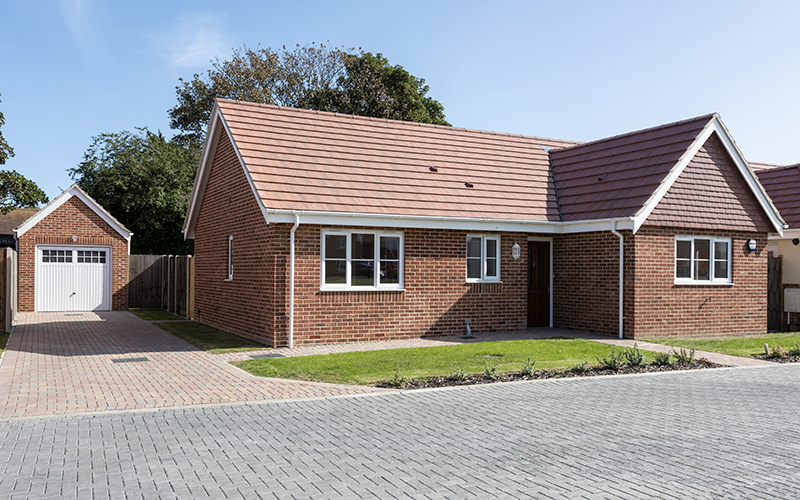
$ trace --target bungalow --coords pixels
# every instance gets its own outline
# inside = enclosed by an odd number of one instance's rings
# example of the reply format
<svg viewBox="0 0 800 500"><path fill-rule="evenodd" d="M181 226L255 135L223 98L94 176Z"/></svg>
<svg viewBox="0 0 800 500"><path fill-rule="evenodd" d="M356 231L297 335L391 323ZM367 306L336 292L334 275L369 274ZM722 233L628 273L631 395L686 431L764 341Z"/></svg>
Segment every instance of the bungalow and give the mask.
<svg viewBox="0 0 800 500"><path fill-rule="evenodd" d="M800 164L784 166L761 164L753 164L757 176L788 225L782 234L770 234L768 248L772 255L781 259L781 270L777 279L781 282L777 286L774 299L775 307L781 316L781 322L776 322L775 327L780 326L781 330L800 330L800 279L800 194ZM788 310L795 314L781 314Z"/></svg>
<svg viewBox="0 0 800 500"><path fill-rule="evenodd" d="M784 222L717 114L586 143L342 115L218 99L214 107L184 226L184 236L195 240L195 319L279 346L463 334L468 324L474 333L548 326L584 330L629 338L760 334L766 332L767 237L783 232Z"/></svg>

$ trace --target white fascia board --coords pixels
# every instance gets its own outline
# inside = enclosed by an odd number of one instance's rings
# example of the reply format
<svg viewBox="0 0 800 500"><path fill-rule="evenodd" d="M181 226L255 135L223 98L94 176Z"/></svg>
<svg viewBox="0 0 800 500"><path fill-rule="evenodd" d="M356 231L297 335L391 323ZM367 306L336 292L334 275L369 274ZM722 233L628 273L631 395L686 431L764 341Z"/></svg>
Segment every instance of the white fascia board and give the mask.
<svg viewBox="0 0 800 500"><path fill-rule="evenodd" d="M302 215L303 224L314 224L334 226L378 227L401 228L442 229L473 231L539 233L548 234L559 234L598 231L608 231L610 220L616 220L618 229L633 229L633 222L632 218L616 219L608 219L592 221L560 222L513 220L482 219L451 217L433 217L375 214L344 213L282 210L268 210L271 222L292 224L295 220L295 214Z"/></svg>
<svg viewBox="0 0 800 500"><path fill-rule="evenodd" d="M715 115L712 121L714 123L718 136L746 182L778 234L783 234L785 222L775 206L741 152L736 145L726 126L722 122L719 116Z"/></svg>
<svg viewBox="0 0 800 500"><path fill-rule="evenodd" d="M182 231L185 239L190 238L194 239L194 231L199 211L203 201L208 178L218 144L221 127L219 125L219 109L217 104L215 103L211 113L208 129L201 153L200 160L194 182L189 204Z"/></svg>
<svg viewBox="0 0 800 500"><path fill-rule="evenodd" d="M668 191L710 136L715 130L713 118L709 122L691 145L680 158L640 210L634 217L634 233L636 233Z"/></svg>
<svg viewBox="0 0 800 500"><path fill-rule="evenodd" d="M748 186L756 197L765 213L778 233L782 233L784 222L771 200L744 158L718 115L716 113L688 149L684 153L640 211L635 216L634 233L640 228L690 162L712 134L716 133L734 162Z"/></svg>
<svg viewBox="0 0 800 500"><path fill-rule="evenodd" d="M767 236L769 241L787 240L791 240L796 238L800 238L800 229L784 229L782 234L778 233L771 233Z"/></svg>
<svg viewBox="0 0 800 500"><path fill-rule="evenodd" d="M101 218L105 222L126 239L129 243L133 234L76 184L73 184L39 211L14 230L15 238L19 238L41 221L52 213L66 202L73 197L77 197Z"/></svg>

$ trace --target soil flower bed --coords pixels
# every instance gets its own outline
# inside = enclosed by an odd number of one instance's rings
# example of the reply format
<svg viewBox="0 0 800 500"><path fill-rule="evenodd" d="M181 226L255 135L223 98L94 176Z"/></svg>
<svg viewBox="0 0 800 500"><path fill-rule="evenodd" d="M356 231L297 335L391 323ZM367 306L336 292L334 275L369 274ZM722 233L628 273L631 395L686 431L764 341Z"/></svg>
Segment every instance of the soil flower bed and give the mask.
<svg viewBox="0 0 800 500"><path fill-rule="evenodd" d="M579 366L564 370L536 370L530 373L519 372L493 373L487 368L488 373L468 374L454 374L443 377L430 377L406 380L398 376L394 379L377 383L375 387L402 389L419 389L482 384L517 381L596 376L623 374L632 374L716 368L724 366L709 361L703 357L690 361L677 361L670 364L649 364L641 366L621 366L613 369L600 366Z"/></svg>

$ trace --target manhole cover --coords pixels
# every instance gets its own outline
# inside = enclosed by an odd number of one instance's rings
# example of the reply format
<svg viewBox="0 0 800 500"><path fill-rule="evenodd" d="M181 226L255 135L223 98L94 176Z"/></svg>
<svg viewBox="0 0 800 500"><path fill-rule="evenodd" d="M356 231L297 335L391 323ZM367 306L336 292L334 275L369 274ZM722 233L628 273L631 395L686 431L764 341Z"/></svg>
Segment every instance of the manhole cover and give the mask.
<svg viewBox="0 0 800 500"><path fill-rule="evenodd" d="M275 358L279 358L286 357L279 353L269 353L267 354L263 354L251 355L250 358L253 359L264 359Z"/></svg>
<svg viewBox="0 0 800 500"><path fill-rule="evenodd" d="M145 362L149 361L148 358L144 357L139 357L137 358L120 358L112 359L113 364L114 363L128 363Z"/></svg>

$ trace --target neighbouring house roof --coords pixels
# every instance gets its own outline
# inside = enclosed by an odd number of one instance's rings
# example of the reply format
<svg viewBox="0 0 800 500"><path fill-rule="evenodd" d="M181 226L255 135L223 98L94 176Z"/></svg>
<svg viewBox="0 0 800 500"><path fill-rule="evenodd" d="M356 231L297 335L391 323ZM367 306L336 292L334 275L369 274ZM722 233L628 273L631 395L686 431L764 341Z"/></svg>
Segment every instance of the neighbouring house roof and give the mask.
<svg viewBox="0 0 800 500"><path fill-rule="evenodd" d="M0 214L0 234L5 235L14 235L14 229L21 225L24 221L28 219L38 212L39 208L19 208L11 211L4 215Z"/></svg>
<svg viewBox="0 0 800 500"><path fill-rule="evenodd" d="M131 237L133 234L76 184L75 183L14 229L16 238L20 237L62 205L73 197L77 197L99 216L103 220L116 231L130 242Z"/></svg>
<svg viewBox="0 0 800 500"><path fill-rule="evenodd" d="M760 181L777 207L790 229L800 229L800 164L780 167L775 166L758 170L757 175Z"/></svg>
<svg viewBox="0 0 800 500"><path fill-rule="evenodd" d="M710 135L716 133L779 233L784 223L716 114L586 143L352 116L219 99L214 108L184 228L184 235L191 239L220 134L224 131L229 137L267 222L291 222L301 213L306 223L495 230L516 230L550 233L608 229L612 220L621 224L617 228L637 230Z"/></svg>

